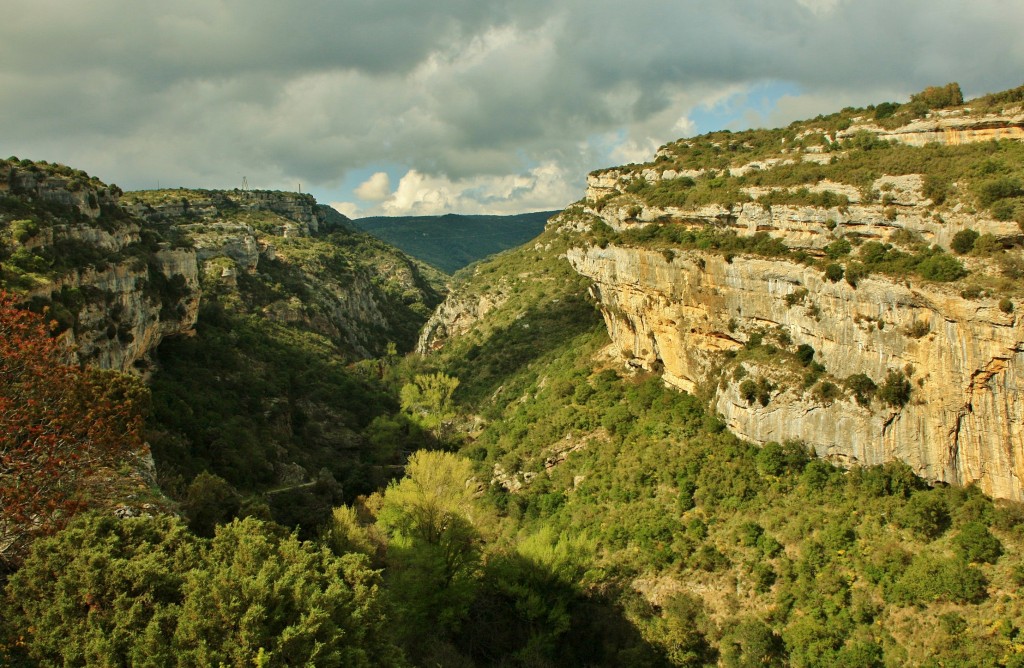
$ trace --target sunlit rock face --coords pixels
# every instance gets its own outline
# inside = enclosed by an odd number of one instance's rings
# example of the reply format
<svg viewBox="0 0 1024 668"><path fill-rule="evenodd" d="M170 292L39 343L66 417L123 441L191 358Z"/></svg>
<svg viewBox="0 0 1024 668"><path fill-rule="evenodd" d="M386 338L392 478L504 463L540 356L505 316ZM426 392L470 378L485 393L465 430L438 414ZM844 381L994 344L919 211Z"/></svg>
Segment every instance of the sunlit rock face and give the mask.
<svg viewBox="0 0 1024 668"><path fill-rule="evenodd" d="M1024 406L1019 390L1024 383L1024 329L1016 316L1001 312L994 300L968 300L940 286L916 287L878 277L863 279L855 288L844 282L829 283L819 270L784 261L683 252L670 259L658 251L611 247L574 249L567 256L577 270L592 279L613 343L629 365L662 371L667 382L691 393L710 382L714 387L713 405L736 434L757 442L803 440L821 456L845 463L871 465L901 458L926 478L964 484L977 481L986 492L1001 497L1022 499L1020 482L1024 473ZM845 395L824 402L802 386L793 365L742 363L749 377L769 377L777 388L766 406L740 398L739 381L722 372L724 353L741 349L753 333L778 328L787 332L793 346L809 344L829 373L839 380L862 372L881 384L890 370L911 371L911 400L903 407L886 406L877 400L864 407ZM786 298L807 291L801 299Z"/></svg>
<svg viewBox="0 0 1024 668"><path fill-rule="evenodd" d="M660 372L668 384L705 397L734 433L758 443L802 440L820 456L843 465L875 465L899 458L927 479L965 485L973 482L995 497L1024 500L1024 355L1024 323L996 297L966 295L960 286L878 274L851 283L827 280L821 268L789 259L658 247L657 241L631 247L615 242L577 246L566 257L577 271L591 280L612 340L625 365ZM955 234L969 228L1005 243L1020 241L1021 230L1015 221L996 221L968 206L944 207L941 217L923 193L921 175L879 176L869 191L822 181L809 188L844 196L844 205L830 208L792 205L763 206L757 202L687 208L654 207L628 195L631 182L701 176L700 170L685 173L657 168L612 168L591 175L582 209L617 232L654 225L708 226L746 236L763 232L815 257L841 237L898 244L907 239L948 248ZM935 141L951 144L1024 137L1024 114L993 117L936 116L895 130L868 128L885 138L916 145ZM849 379L862 373L881 387L892 373L909 382L909 398L903 406L875 398L858 402ZM826 368L820 378L806 383L807 370L793 354L800 344L814 348L814 360ZM976 275L995 271L983 259L962 258ZM760 336L778 352L752 354L751 340ZM805 151L783 160L824 161L829 156ZM769 163L729 168L733 174L772 167ZM755 398L750 392L755 380L770 389ZM751 199L763 193L749 187Z"/></svg>

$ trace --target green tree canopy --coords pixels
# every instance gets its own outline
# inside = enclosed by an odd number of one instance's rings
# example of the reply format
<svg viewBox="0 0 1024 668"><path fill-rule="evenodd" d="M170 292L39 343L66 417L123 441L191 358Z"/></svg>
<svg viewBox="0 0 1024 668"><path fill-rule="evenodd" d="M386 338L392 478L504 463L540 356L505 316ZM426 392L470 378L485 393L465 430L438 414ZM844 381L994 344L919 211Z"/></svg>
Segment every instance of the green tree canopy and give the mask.
<svg viewBox="0 0 1024 668"><path fill-rule="evenodd" d="M374 666L403 664L402 655L384 635L384 616L379 595L379 575L368 567L366 555L350 554L338 557L273 525L250 518L218 527L212 541L190 535L180 519L164 516L123 519L88 514L59 534L37 542L25 564L9 581L8 600L32 657L48 665L149 665L158 666L259 665Z"/></svg>

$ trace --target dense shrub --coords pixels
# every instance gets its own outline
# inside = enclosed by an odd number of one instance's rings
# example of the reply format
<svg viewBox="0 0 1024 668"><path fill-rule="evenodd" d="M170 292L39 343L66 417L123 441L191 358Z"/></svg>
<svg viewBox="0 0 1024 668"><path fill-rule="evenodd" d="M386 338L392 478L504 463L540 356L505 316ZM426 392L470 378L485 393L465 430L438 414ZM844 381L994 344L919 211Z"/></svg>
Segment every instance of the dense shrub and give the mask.
<svg viewBox="0 0 1024 668"><path fill-rule="evenodd" d="M894 407L904 407L909 400L912 389L910 381L902 371L894 370L889 370L885 380L878 389L876 394L877 398L885 404Z"/></svg>
<svg viewBox="0 0 1024 668"><path fill-rule="evenodd" d="M962 92L958 83L952 82L942 86L934 86L928 87L919 93L911 95L911 104L916 103L923 104L929 109L940 109L959 105L963 104L964 100Z"/></svg>
<svg viewBox="0 0 1024 668"><path fill-rule="evenodd" d="M22 569L10 581L9 590L32 657L50 665L200 665L256 665L279 666L290 665L396 665L402 658L383 634L384 617L378 597L379 574L369 569L363 556L334 557L327 550L282 534L280 530L252 519L221 527L212 542L193 537L177 519L164 516L122 519L89 515L54 537L38 542Z"/></svg>
<svg viewBox="0 0 1024 668"><path fill-rule="evenodd" d="M871 378L861 372L850 376L846 378L845 384L849 390L853 393L854 397L858 404L865 407L869 405L877 390L877 386Z"/></svg>
<svg viewBox="0 0 1024 668"><path fill-rule="evenodd" d="M917 265L917 273L928 280L947 282L956 280L966 275L967 272L959 261L949 255L939 253L928 256Z"/></svg>
<svg viewBox="0 0 1024 668"><path fill-rule="evenodd" d="M961 557L967 562L976 562L995 563L1003 552L1002 544L988 529L983 523L975 521L965 524L954 538L953 543Z"/></svg>
<svg viewBox="0 0 1024 668"><path fill-rule="evenodd" d="M974 247L975 243L980 236L978 232L972 229L965 229L955 234L950 244L950 248L957 253L962 255L970 252Z"/></svg>
<svg viewBox="0 0 1024 668"><path fill-rule="evenodd" d="M797 349L796 354L797 358L803 366L809 365L813 360L815 353L814 348L808 344L800 344Z"/></svg>
<svg viewBox="0 0 1024 668"><path fill-rule="evenodd" d="M928 540L933 540L946 531L951 523L951 519L947 503L943 497L935 490L928 490L914 493L907 504L897 513L895 519L898 525L911 530L918 535Z"/></svg>
<svg viewBox="0 0 1024 668"><path fill-rule="evenodd" d="M926 553L922 553L913 560L903 575L892 587L890 597L893 602L905 604L925 604L937 601L946 601L958 603L978 603L987 596L987 580L981 571L958 558L946 558Z"/></svg>
<svg viewBox="0 0 1024 668"><path fill-rule="evenodd" d="M844 275L844 268L840 265L835 263L826 264L824 271L825 277L828 281L835 283L842 279Z"/></svg>

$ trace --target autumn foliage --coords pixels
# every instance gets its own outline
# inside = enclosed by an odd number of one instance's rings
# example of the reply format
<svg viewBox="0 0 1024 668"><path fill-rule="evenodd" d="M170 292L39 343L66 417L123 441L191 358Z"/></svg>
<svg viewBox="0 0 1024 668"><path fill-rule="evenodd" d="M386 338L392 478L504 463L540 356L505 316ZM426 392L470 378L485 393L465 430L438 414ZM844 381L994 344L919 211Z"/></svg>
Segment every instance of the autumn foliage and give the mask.
<svg viewBox="0 0 1024 668"><path fill-rule="evenodd" d="M66 354L49 334L50 327L43 317L18 307L13 296L0 290L0 511L0 564L16 565L33 539L60 529L73 516L96 501L103 483L100 471L119 465L128 454L142 451L142 412L146 391L138 380L112 372L84 369L66 363Z"/></svg>

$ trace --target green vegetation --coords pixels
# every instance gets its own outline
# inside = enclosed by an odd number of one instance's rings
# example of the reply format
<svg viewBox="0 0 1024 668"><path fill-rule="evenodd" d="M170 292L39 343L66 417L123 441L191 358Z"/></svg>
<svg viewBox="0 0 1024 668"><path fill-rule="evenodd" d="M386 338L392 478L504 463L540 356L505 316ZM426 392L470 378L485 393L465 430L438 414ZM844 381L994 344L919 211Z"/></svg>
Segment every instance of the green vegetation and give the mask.
<svg viewBox="0 0 1024 668"><path fill-rule="evenodd" d="M606 224L579 235L569 223L595 223L580 207L572 207L535 242L469 266L454 276L458 298L490 308L461 334L431 341L436 352L399 358L436 298L428 271L336 226L311 238L273 238L278 259L263 258L253 272L225 253L203 267L201 311L194 336L166 340L157 352L148 435L165 490L179 501L188 522L156 512L137 518L86 516L53 537L38 539L22 569L8 575L0 615L0 662L55 664L251 665L772 666L1021 665L1024 655L1024 605L1016 594L1024 580L1024 505L992 500L973 487L930 486L902 462L839 469L798 442L750 444L731 434L702 398L665 387L659 374L609 361L607 329L584 282L563 255L582 243L647 245L675 262L678 247L719 253L730 261L741 252L805 263L853 286L871 273L951 282L986 257L1009 282L1024 275L994 238L962 236L953 248L964 261L907 236L886 244L848 234L812 258L763 233L748 236L680 221L614 233ZM842 183L871 184L882 174L924 173L936 210L957 204L1017 207L1018 149L1004 142L962 152L931 147L910 150L856 134L842 147L826 137L862 116L889 123L917 110L957 104L958 86L925 91L907 104L844 111L779 131L713 134L678 145L656 164L713 167L717 173L665 186L634 181L624 199L665 198L691 206L740 202L741 186L781 180L794 191L760 203L845 207L834 191L810 191L821 173ZM913 368L889 370L884 378L832 376L809 344L797 345L781 327L735 334L745 345L722 362L722 376L748 404L770 410L780 391L806 391L825 403L847 396L886 415L920 398ZM325 294L356 284L374 291L396 319L361 334L322 325L335 304ZM776 157L781 146L846 151L834 162L783 164L735 178L721 172L735 161ZM20 210L5 220L10 249L37 234L40 220ZM240 209L226 212L266 234L281 221ZM179 281L146 286L162 306L181 300ZM807 288L795 288L783 297L788 308L817 309ZM186 238L209 233L192 199ZM930 324L910 323L906 335L928 337ZM85 297L71 292L53 301L72 307Z"/></svg>
<svg viewBox="0 0 1024 668"><path fill-rule="evenodd" d="M353 220L352 225L445 272L450 274L476 261L527 242L542 232L547 221L556 211L541 212L503 216L489 215L466 215L370 217Z"/></svg>
<svg viewBox="0 0 1024 668"><path fill-rule="evenodd" d="M253 518L221 526L212 540L193 537L178 520L166 516L122 519L92 516L77 522L59 535L38 542L29 560L9 581L11 622L32 630L26 644L30 657L48 665L259 665L376 666L401 664L401 654L389 639L378 587L379 577L359 555L334 556L325 548L301 541Z"/></svg>

